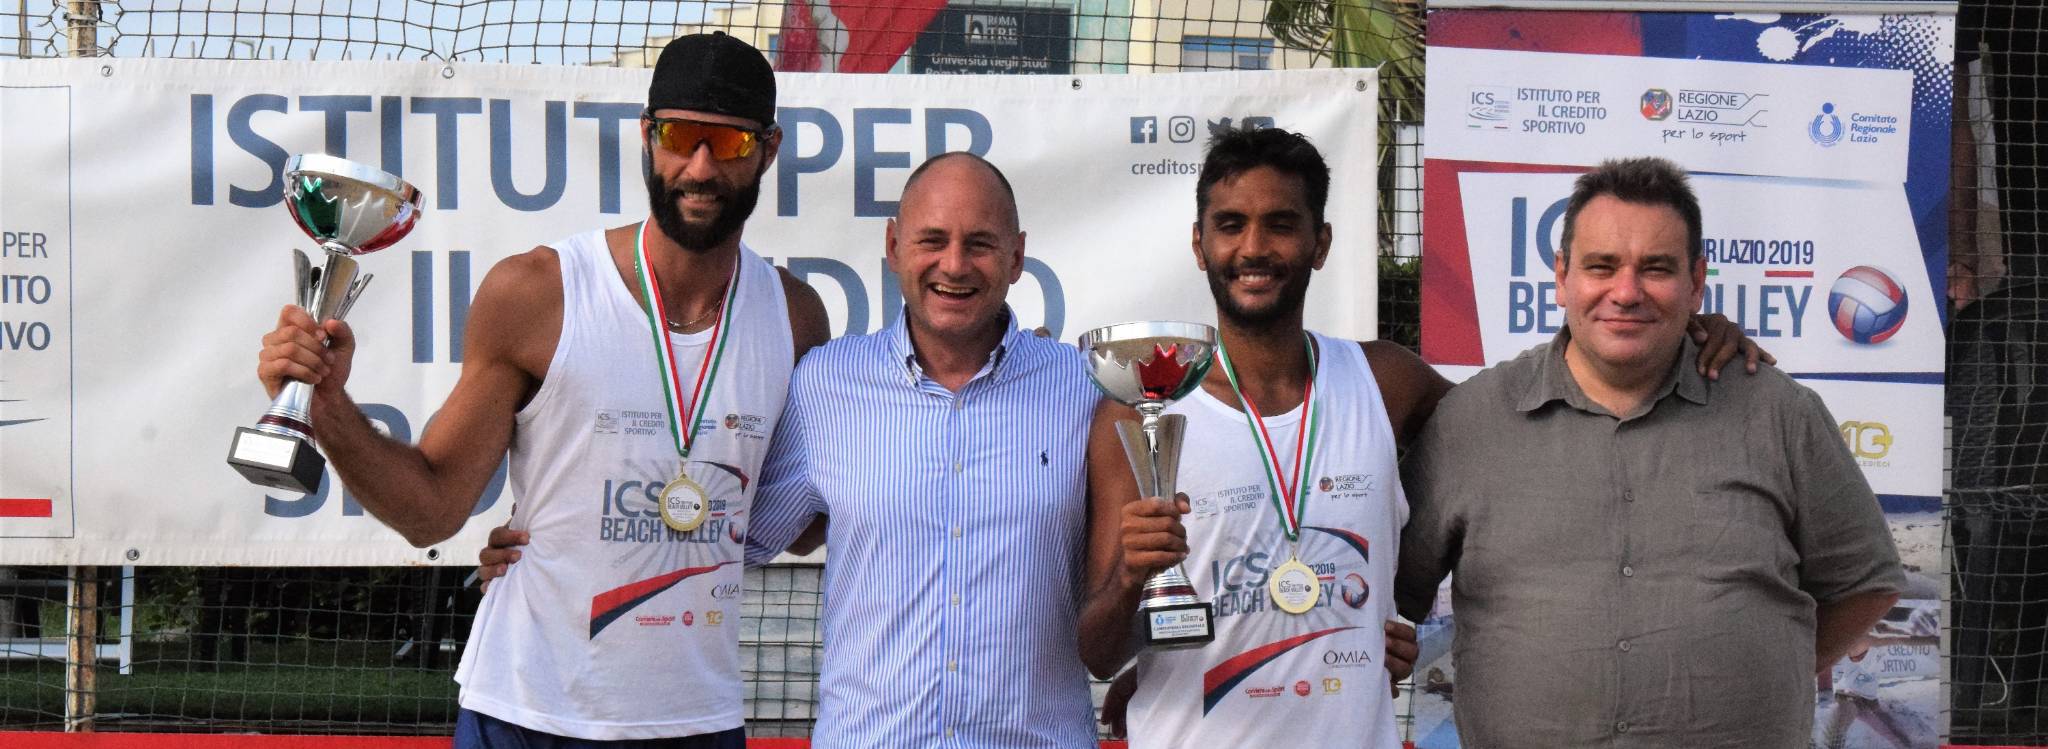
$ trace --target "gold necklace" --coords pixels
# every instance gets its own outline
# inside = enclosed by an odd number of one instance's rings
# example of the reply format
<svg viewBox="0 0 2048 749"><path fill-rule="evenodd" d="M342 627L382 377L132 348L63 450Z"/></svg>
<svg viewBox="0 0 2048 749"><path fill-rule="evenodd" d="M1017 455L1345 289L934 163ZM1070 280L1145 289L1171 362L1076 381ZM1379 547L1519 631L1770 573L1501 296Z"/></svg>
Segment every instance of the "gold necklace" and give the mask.
<svg viewBox="0 0 2048 749"><path fill-rule="evenodd" d="M678 332L697 325L703 322L718 313L723 308L724 300L720 299L715 305L697 318L687 322L677 322L671 319L665 321L670 327Z"/></svg>

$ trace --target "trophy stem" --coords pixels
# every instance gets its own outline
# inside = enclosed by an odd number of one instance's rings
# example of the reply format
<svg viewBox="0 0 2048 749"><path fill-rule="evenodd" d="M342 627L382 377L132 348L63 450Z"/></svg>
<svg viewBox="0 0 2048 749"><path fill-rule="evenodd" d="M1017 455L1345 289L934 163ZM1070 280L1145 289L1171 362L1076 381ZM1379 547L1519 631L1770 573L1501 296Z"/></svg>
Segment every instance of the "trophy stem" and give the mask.
<svg viewBox="0 0 2048 749"><path fill-rule="evenodd" d="M262 432L301 439L309 443L313 442L310 411L313 386L294 380L288 380L259 421L255 429Z"/></svg>

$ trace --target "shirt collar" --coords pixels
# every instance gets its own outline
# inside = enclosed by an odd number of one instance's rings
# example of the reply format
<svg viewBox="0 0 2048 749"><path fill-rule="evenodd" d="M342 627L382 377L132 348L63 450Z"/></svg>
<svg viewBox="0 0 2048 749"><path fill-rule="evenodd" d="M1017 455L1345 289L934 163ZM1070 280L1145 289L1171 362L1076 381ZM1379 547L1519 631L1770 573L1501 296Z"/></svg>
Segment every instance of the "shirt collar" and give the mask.
<svg viewBox="0 0 2048 749"><path fill-rule="evenodd" d="M905 377L907 382L913 386L926 377L915 357L915 351L909 336L906 309L901 310L889 327L883 332L890 355L889 366L892 374ZM1005 305L1005 334L990 354L988 360L973 379L992 377L1001 371L1001 364L1006 360L1011 349L1022 336L1032 334L1020 329L1013 309Z"/></svg>
<svg viewBox="0 0 2048 749"><path fill-rule="evenodd" d="M1595 411L1596 407L1577 383L1563 357L1570 338L1569 328L1559 331L1542 355L1534 370L1525 376L1516 408L1522 412L1532 412L1551 402L1562 400L1568 405L1584 411ZM1679 354L1656 391L1646 403L1653 404L1672 394L1698 405L1708 404L1709 389L1706 379L1696 371L1700 348L1687 333L1683 338Z"/></svg>

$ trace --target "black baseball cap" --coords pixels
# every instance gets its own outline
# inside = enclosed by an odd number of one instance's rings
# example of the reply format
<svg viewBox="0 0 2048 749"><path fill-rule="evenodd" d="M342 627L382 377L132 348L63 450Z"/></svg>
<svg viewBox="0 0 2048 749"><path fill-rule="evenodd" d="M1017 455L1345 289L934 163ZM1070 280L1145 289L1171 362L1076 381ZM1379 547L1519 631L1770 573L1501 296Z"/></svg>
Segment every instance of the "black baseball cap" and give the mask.
<svg viewBox="0 0 2048 749"><path fill-rule="evenodd" d="M720 32L682 36L669 42L658 57L648 95L648 109L684 109L747 118L766 126L774 123L776 87L773 70L761 52L747 43Z"/></svg>

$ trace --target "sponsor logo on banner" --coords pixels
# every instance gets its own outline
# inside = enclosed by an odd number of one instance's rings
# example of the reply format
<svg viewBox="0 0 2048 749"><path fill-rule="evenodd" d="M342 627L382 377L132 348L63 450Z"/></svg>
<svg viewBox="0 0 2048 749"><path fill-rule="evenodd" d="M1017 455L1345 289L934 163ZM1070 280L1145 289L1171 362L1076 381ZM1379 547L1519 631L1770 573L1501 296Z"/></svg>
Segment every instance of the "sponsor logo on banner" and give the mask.
<svg viewBox="0 0 2048 749"><path fill-rule="evenodd" d="M676 621L676 617L671 615L637 615L633 618L637 626L647 627L658 626L669 626Z"/></svg>
<svg viewBox="0 0 2048 749"><path fill-rule="evenodd" d="M1513 93L1511 88L1504 86L1481 86L1468 89L1467 128L1506 130L1512 110Z"/></svg>
<svg viewBox="0 0 2048 749"><path fill-rule="evenodd" d="M725 428L729 430L739 427L739 416L736 414L728 414L725 418L723 424Z"/></svg>
<svg viewBox="0 0 2048 749"><path fill-rule="evenodd" d="M617 411L609 409L600 409L596 412L594 432L600 434L617 434L620 430L620 419Z"/></svg>
<svg viewBox="0 0 2048 749"><path fill-rule="evenodd" d="M1908 300L1903 287L1892 273L1874 266L1862 265L1848 269L1835 281L1830 291L1828 303L1829 314L1834 326L1842 336L1857 344L1879 344L1891 338L1903 327L1908 309Z"/></svg>
<svg viewBox="0 0 2048 749"><path fill-rule="evenodd" d="M1310 695L1312 688L1309 682L1305 680L1299 680L1294 685L1293 690L1296 695L1302 697L1306 697Z"/></svg>
<svg viewBox="0 0 2048 749"><path fill-rule="evenodd" d="M694 625L695 618L693 612L685 610L681 616L681 620L685 627Z"/></svg>
<svg viewBox="0 0 2048 749"><path fill-rule="evenodd" d="M1285 687L1279 686L1267 686L1265 687L1248 687L1244 689L1244 694L1250 699L1276 697L1285 693Z"/></svg>
<svg viewBox="0 0 2048 749"><path fill-rule="evenodd" d="M711 591L712 598L719 600L727 600L736 598L742 595L742 586L737 583L725 583L714 586Z"/></svg>
<svg viewBox="0 0 2048 749"><path fill-rule="evenodd" d="M1853 455L1865 467L1882 467L1890 465L1887 459L1895 440L1887 424L1880 422L1852 421L1842 422L1839 426L1840 434Z"/></svg>
<svg viewBox="0 0 2048 749"><path fill-rule="evenodd" d="M966 41L970 44L1013 46L1018 45L1018 20L1015 15L1003 14L969 13L966 17Z"/></svg>
<svg viewBox="0 0 2048 749"><path fill-rule="evenodd" d="M1340 692L1342 687L1342 683L1341 679L1332 677L1322 679L1323 688L1324 694L1336 694Z"/></svg>
<svg viewBox="0 0 2048 749"><path fill-rule="evenodd" d="M1639 102L1639 111L1646 120L1655 121L1663 121L1671 116L1673 108L1673 98L1668 91L1658 88L1646 89Z"/></svg>
<svg viewBox="0 0 2048 749"><path fill-rule="evenodd" d="M1168 122L1167 131L1169 140L1173 143L1188 143L1194 140L1198 131L1196 119L1189 116L1182 115L1172 117Z"/></svg>
<svg viewBox="0 0 2048 749"><path fill-rule="evenodd" d="M1841 120L1835 113L1835 106L1831 103L1824 103L1819 113L1809 123L1808 132L1810 139L1815 143L1825 148L1833 147L1842 139L1844 129Z"/></svg>
<svg viewBox="0 0 2048 749"><path fill-rule="evenodd" d="M723 615L724 611L711 609L705 612L705 620L706 626L714 627L722 625Z"/></svg>

